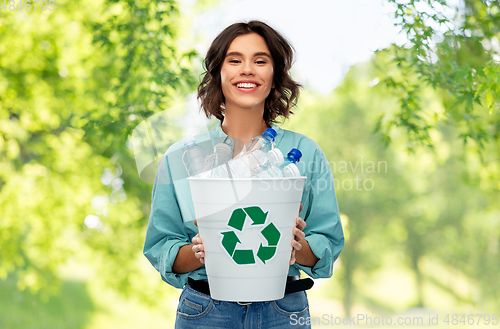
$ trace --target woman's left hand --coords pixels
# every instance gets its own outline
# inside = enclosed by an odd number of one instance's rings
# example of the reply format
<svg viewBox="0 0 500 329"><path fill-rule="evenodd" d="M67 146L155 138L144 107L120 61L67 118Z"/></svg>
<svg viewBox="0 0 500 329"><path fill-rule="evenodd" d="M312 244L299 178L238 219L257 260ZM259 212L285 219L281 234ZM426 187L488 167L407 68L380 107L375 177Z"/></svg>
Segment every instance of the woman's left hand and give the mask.
<svg viewBox="0 0 500 329"><path fill-rule="evenodd" d="M294 227L292 231L294 235L294 238L291 243L292 247L292 251L290 261L290 265L293 265L295 263L296 259L295 255L296 251L301 250L302 246L300 241L305 238L305 234L302 230L306 227L306 223L305 222L302 218L298 217L296 217L296 227ZM300 204L299 214L301 212L303 208L303 204Z"/></svg>

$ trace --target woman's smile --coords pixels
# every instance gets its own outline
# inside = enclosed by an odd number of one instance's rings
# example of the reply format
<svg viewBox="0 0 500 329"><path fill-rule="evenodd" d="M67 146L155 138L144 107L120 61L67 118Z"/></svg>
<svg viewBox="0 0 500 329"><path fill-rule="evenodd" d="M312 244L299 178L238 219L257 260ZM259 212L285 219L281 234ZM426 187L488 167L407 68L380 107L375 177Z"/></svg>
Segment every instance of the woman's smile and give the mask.
<svg viewBox="0 0 500 329"><path fill-rule="evenodd" d="M243 92L248 93L256 91L259 87L260 85L255 82L256 81L248 80L243 80L233 85L240 91Z"/></svg>

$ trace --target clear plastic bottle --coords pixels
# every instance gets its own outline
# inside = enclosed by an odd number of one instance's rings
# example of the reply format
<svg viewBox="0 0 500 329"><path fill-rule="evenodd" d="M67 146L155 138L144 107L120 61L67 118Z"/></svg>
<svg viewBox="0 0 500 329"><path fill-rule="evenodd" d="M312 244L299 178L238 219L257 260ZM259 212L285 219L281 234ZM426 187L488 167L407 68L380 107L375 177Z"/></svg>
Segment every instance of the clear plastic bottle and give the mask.
<svg viewBox="0 0 500 329"><path fill-rule="evenodd" d="M233 161L238 165L236 169L238 175L240 168L246 177L255 177L260 173L266 170L270 165L266 154L270 151L274 149L274 141L277 134L275 130L271 128L268 128L260 135L253 137L246 146L239 157L240 161ZM243 167L247 168L243 171Z"/></svg>
<svg viewBox="0 0 500 329"><path fill-rule="evenodd" d="M259 173L257 177L265 178L280 177L300 177L300 172L296 164L299 162L302 155L300 151L294 148L288 154L286 159L281 158L280 164L269 167L263 172Z"/></svg>
<svg viewBox="0 0 500 329"><path fill-rule="evenodd" d="M266 153L274 148L274 141L277 134L275 130L271 128L269 128L261 135L256 136L251 139L245 148L243 154L253 152L251 151L260 150Z"/></svg>
<svg viewBox="0 0 500 329"><path fill-rule="evenodd" d="M228 136L224 141L215 145L214 151L205 158L205 162L204 169L209 172L203 172L202 174L198 174L197 177L219 177L219 171L222 165L231 160L232 156L232 150L230 146L230 140Z"/></svg>
<svg viewBox="0 0 500 329"><path fill-rule="evenodd" d="M259 150L254 151L248 154L253 161L250 162L251 174L252 177L267 178L278 177L282 177L283 175L279 167L284 163L284 158L282 153L277 147L265 153Z"/></svg>
<svg viewBox="0 0 500 329"><path fill-rule="evenodd" d="M205 149L196 143L195 139L192 135L183 139L183 144L184 152L182 158L184 165L189 176L194 176L199 174L205 171L211 169L207 167L207 163L206 159L207 157L207 153Z"/></svg>
<svg viewBox="0 0 500 329"><path fill-rule="evenodd" d="M215 160L215 166L219 166L231 160L232 156L232 150L229 144L229 137L227 137L224 141L224 142L216 144L214 148Z"/></svg>

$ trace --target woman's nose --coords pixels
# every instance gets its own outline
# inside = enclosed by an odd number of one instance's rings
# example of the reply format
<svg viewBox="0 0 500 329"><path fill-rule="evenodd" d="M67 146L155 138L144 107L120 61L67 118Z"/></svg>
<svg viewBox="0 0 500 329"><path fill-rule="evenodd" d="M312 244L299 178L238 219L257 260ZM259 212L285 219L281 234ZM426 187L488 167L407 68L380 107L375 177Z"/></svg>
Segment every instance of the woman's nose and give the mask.
<svg viewBox="0 0 500 329"><path fill-rule="evenodd" d="M240 73L243 74L247 75L254 74L254 72L252 64L253 63L247 62L242 65Z"/></svg>

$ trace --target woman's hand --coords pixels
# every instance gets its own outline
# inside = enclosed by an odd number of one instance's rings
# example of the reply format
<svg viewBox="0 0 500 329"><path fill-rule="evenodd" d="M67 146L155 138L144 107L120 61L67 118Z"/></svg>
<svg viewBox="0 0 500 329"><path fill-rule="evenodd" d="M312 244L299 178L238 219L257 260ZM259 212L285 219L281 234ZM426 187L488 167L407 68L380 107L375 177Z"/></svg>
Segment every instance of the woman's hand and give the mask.
<svg viewBox="0 0 500 329"><path fill-rule="evenodd" d="M303 246L302 247L301 240L305 238L305 234L302 230L306 227L306 223L305 222L302 218L298 217L296 217L296 227L294 227L292 231L294 235L294 239L291 242L292 247L292 251L290 261L289 265L293 265L296 261L296 251L301 250ZM301 212L303 208L303 204L300 204L299 214Z"/></svg>
<svg viewBox="0 0 500 329"><path fill-rule="evenodd" d="M198 233L192 238L192 242L193 244L192 249L195 254L195 257L199 259L199 261L203 264L205 263L204 256L205 256L204 247L202 240ZM194 225L197 226L197 220L194 220Z"/></svg>

